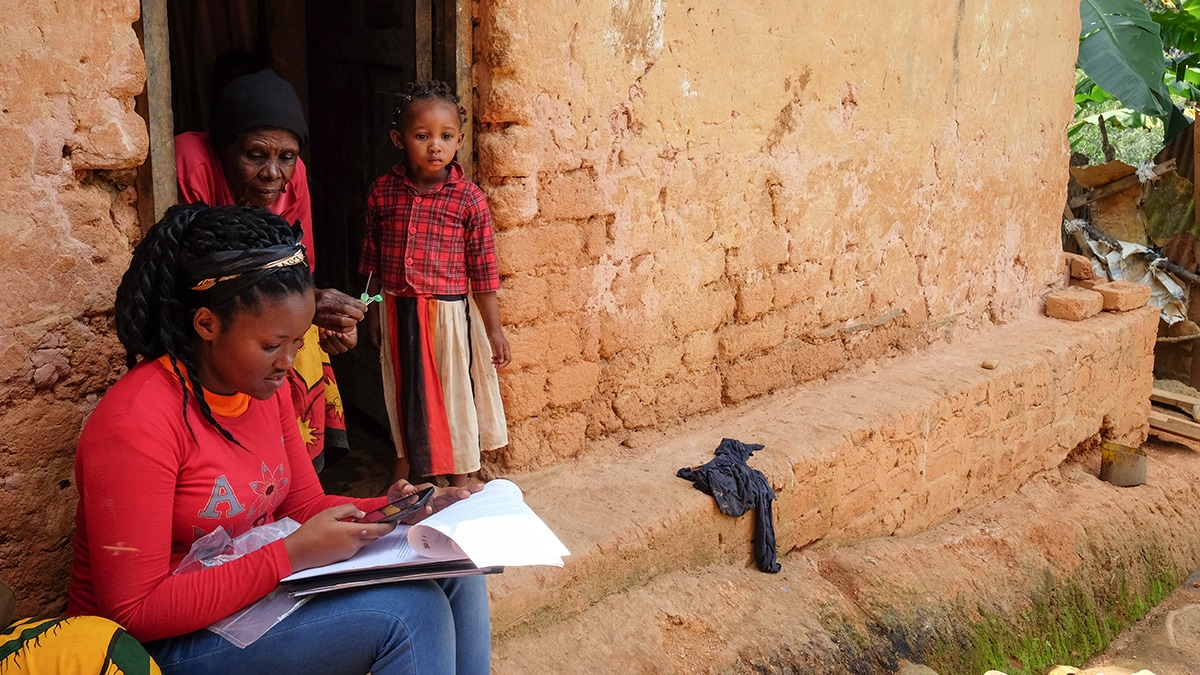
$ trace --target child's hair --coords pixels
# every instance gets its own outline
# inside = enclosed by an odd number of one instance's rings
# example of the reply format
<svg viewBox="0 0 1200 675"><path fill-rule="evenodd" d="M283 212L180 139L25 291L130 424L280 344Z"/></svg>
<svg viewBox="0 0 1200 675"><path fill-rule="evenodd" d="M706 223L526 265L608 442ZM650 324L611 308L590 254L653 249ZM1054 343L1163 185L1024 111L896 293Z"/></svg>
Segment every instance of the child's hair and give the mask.
<svg viewBox="0 0 1200 675"><path fill-rule="evenodd" d="M438 80L408 82L405 86L404 91L396 96L398 103L392 114L392 128L401 132L411 116L412 103L423 100L443 100L455 106L458 112L461 124L467 124L466 110L459 104L459 100L446 82Z"/></svg>
<svg viewBox="0 0 1200 675"><path fill-rule="evenodd" d="M300 240L299 223L291 227L284 219L262 208L237 206L217 207L196 204L172 206L134 249L129 267L118 286L115 302L115 321L118 338L126 350L126 366L132 369L139 356L150 360L167 355L179 381L191 383L183 391L183 416L186 424L189 389L196 397L203 417L228 439L237 441L214 419L199 381L192 316L199 307L207 307L225 322L241 310L258 311L265 299L276 299L312 290L312 279Z"/></svg>

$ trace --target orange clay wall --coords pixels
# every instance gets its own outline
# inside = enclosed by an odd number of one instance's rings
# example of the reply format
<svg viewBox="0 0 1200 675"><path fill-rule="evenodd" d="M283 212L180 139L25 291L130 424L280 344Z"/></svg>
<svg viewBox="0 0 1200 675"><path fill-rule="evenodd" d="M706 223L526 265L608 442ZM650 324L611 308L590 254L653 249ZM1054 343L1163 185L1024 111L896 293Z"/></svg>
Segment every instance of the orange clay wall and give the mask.
<svg viewBox="0 0 1200 675"><path fill-rule="evenodd" d="M501 377L513 443L485 458L493 471L520 472L587 454L590 441L627 438L832 374L1037 314L1045 289L1060 283L1058 226L1067 178L1064 127L1071 116L1072 72L1079 24L1075 0L919 0L871 5L780 0L715 3L692 0L481 0L463 4L475 12L477 175L495 210L504 287L500 305L516 360ZM74 443L87 412L125 367L110 321L114 291L138 234L134 172L148 153L145 123L132 110L146 71L134 29L138 0L15 0L0 18L0 280L0 513L0 579L16 589L22 614L51 614L62 610L76 497L72 469Z"/></svg>
<svg viewBox="0 0 1200 675"><path fill-rule="evenodd" d="M515 360L502 380L513 442L488 458L501 469L518 470L560 462L585 452L589 441L666 425L849 368L1039 312L1041 293L1062 279L1056 258L1067 171L1065 126L1070 119L1079 18L1076 0L927 0L865 4L784 0L723 3L650 0L481 0L475 34L478 173L495 213L503 278L501 305Z"/></svg>
<svg viewBox="0 0 1200 675"><path fill-rule="evenodd" d="M73 470L74 446L84 418L110 383L124 371L123 353L112 329L111 308L116 288L139 230L136 213L135 168L144 162L148 149L146 124L134 111L134 97L144 88L145 62L132 25L140 13L138 0L22 0L6 4L0 19L0 294L0 514L0 578L17 592L19 613L38 614L61 611L66 584L76 499Z"/></svg>

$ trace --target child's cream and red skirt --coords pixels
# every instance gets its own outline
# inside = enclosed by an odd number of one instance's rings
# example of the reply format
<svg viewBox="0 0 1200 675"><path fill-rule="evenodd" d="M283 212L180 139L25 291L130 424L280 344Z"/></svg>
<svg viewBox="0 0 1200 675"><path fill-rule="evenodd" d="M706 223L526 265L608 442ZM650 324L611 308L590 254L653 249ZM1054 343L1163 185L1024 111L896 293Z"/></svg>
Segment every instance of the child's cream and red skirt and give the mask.
<svg viewBox="0 0 1200 675"><path fill-rule="evenodd" d="M424 476L472 473L480 469L480 452L508 445L506 422L491 349L480 313L470 295L405 297L386 294L381 306L383 387L393 439L399 455L408 459L412 472Z"/></svg>

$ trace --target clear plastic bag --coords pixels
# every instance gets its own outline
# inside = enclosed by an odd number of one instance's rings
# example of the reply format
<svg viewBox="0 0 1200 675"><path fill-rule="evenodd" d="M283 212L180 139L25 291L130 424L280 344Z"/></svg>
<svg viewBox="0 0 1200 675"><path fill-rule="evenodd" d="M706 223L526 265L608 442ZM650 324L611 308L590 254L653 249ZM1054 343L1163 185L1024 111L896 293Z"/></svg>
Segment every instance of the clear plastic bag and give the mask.
<svg viewBox="0 0 1200 675"><path fill-rule="evenodd" d="M187 573L223 564L256 550L267 544L287 536L301 526L289 517L278 521L255 527L239 536L231 538L224 528L219 528L195 541L173 574ZM213 623L207 628L223 637L240 648L244 648L259 638L273 626L304 604L311 597L294 598L278 588L265 597L225 618Z"/></svg>

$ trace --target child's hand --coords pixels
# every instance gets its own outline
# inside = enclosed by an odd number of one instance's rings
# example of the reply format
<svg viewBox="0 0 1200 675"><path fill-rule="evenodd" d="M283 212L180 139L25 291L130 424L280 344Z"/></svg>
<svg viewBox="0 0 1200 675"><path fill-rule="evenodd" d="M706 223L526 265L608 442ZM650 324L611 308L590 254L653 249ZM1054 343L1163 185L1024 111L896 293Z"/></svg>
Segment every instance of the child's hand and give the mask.
<svg viewBox="0 0 1200 675"><path fill-rule="evenodd" d="M501 329L497 329L493 331L488 331L488 338L492 352L492 363L497 368L501 368L507 365L511 362L511 353L509 344Z"/></svg>
<svg viewBox="0 0 1200 675"><path fill-rule="evenodd" d="M381 328L380 314L378 310L368 311L365 321L367 334L372 346L376 349L380 348L382 339Z"/></svg>

